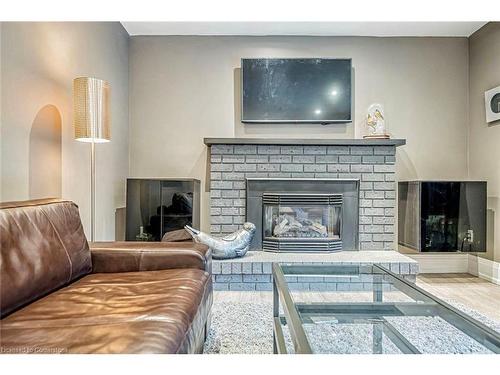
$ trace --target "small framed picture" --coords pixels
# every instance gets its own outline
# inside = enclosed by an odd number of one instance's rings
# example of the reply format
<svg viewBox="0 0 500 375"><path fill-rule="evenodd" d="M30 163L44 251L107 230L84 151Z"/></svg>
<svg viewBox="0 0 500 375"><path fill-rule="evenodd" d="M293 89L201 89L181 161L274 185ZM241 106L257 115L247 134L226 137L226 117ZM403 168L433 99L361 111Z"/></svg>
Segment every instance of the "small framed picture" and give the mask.
<svg viewBox="0 0 500 375"><path fill-rule="evenodd" d="M485 100L486 120L488 123L500 120L500 86L489 90L485 92Z"/></svg>

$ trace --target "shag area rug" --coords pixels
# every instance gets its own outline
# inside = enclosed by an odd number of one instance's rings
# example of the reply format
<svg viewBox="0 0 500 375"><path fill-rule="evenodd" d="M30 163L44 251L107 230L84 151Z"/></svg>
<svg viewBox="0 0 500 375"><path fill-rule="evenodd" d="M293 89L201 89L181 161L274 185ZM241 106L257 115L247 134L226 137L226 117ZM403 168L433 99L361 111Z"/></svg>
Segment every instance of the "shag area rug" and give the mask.
<svg viewBox="0 0 500 375"><path fill-rule="evenodd" d="M211 328L204 349L204 353L211 354L273 354L272 302L219 302L215 301L213 306ZM446 354L451 353L492 353L440 318L432 317L393 317L387 319L395 327L422 353ZM321 327L315 324L308 324L304 326L315 353L362 354L372 352L372 344L373 328L372 324L346 325L338 325L322 321ZM496 331L500 332L500 322L492 320L476 311L456 302L448 300L447 302ZM383 354L394 354L401 353L393 343L384 335L382 341ZM288 352L293 353L293 347L286 327L284 331Z"/></svg>

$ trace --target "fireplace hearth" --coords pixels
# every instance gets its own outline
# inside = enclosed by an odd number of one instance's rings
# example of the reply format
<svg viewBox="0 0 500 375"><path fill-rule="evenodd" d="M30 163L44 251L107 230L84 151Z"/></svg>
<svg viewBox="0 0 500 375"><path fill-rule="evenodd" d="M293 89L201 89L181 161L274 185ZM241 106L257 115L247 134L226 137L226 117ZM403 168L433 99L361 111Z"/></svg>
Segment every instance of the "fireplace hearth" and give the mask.
<svg viewBox="0 0 500 375"><path fill-rule="evenodd" d="M256 224L257 230L250 248L267 251L280 252L327 252L343 250L358 250L359 180L351 179L291 179L277 178L273 179L257 178L248 178L246 182L247 190L246 211L247 215L246 220Z"/></svg>

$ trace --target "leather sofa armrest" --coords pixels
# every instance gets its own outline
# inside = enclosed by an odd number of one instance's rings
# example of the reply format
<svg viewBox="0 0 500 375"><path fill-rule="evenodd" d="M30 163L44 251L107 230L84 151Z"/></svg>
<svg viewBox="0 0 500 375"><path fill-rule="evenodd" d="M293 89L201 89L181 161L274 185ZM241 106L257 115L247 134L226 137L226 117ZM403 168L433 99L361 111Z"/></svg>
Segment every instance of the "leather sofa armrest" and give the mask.
<svg viewBox="0 0 500 375"><path fill-rule="evenodd" d="M111 273L145 271L149 271L182 268L197 268L211 273L211 250L206 246L201 244L193 243L153 242L128 242L97 242L89 243L92 259L92 273Z"/></svg>

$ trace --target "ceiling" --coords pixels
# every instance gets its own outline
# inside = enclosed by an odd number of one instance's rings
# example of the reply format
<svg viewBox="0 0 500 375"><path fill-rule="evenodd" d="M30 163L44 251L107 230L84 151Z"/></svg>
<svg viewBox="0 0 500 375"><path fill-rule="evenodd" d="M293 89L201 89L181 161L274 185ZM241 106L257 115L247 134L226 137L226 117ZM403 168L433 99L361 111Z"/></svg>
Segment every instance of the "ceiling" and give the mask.
<svg viewBox="0 0 500 375"><path fill-rule="evenodd" d="M317 36L375 36L379 37L402 36L411 36L422 37L426 36L457 37L468 37L488 22L121 22L130 35L244 35L253 36L276 35Z"/></svg>

